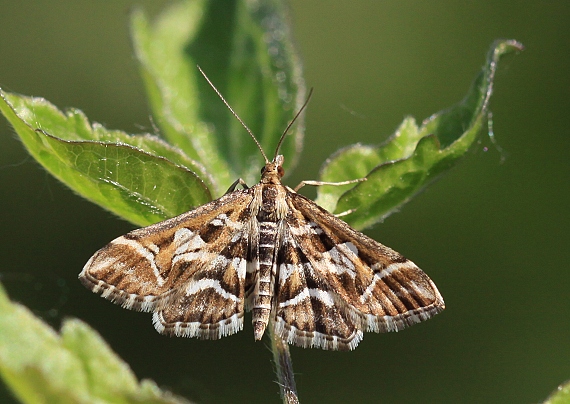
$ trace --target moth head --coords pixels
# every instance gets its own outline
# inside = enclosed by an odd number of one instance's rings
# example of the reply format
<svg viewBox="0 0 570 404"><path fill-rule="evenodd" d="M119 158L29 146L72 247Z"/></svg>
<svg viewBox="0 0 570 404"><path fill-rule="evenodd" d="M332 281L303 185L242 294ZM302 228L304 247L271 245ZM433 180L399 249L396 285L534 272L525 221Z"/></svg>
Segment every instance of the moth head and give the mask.
<svg viewBox="0 0 570 404"><path fill-rule="evenodd" d="M277 155L271 162L267 162L261 170L262 182L265 183L280 183L281 178L284 176L284 170L282 166L284 161L283 155Z"/></svg>

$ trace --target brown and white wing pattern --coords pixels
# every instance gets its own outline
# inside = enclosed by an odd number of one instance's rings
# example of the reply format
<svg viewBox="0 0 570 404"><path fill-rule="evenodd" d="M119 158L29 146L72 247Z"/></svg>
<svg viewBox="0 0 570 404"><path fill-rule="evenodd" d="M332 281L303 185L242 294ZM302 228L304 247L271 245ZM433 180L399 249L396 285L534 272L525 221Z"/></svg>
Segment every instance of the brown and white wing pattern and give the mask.
<svg viewBox="0 0 570 404"><path fill-rule="evenodd" d="M315 347L332 350L344 350L354 348L362 338L362 331L358 325L359 321L347 306L334 293L323 274L316 270L311 258L307 256L312 246L300 244L309 242L306 237L299 237L297 232L298 228L292 228L285 226L282 236L282 245L277 258L277 273L274 309L274 325L276 334L281 336L288 343L303 347Z"/></svg>
<svg viewBox="0 0 570 404"><path fill-rule="evenodd" d="M344 222L301 195L291 192L286 196L290 212L285 220L287 224L282 233L282 250L279 256L274 320L277 333L290 343L300 346L339 350L354 349L362 339L363 331L385 332L401 330L407 326L426 320L444 309L444 302L435 285L428 276L413 263L396 252L353 229Z"/></svg>
<svg viewBox="0 0 570 404"><path fill-rule="evenodd" d="M248 246L248 233L245 225L250 221L248 206L252 198L250 190L240 190L228 194L214 201L174 218L129 233L116 239L98 251L87 263L79 276L82 283L94 292L124 308L142 311L155 312L153 319L156 329L161 333L172 335L213 339L232 334L242 329L244 308L244 291Z"/></svg>
<svg viewBox="0 0 570 404"><path fill-rule="evenodd" d="M79 276L82 283L94 292L128 309L153 312L154 327L162 334L207 339L218 339L242 330L244 310L251 310L255 339L260 340L270 322L276 334L293 345L334 350L351 350L357 346L365 331L384 332L401 330L407 326L426 320L445 308L443 300L432 280L413 263L396 252L355 230L308 199L281 184L283 156L278 155L264 166L260 183L251 188L235 191L185 214L119 237L97 252L86 264Z"/></svg>

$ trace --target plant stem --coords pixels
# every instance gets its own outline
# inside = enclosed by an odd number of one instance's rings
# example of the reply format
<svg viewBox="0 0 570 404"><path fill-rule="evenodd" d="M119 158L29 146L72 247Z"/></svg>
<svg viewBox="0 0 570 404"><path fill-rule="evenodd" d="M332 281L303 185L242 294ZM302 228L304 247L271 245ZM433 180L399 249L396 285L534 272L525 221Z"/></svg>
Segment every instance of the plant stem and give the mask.
<svg viewBox="0 0 570 404"><path fill-rule="evenodd" d="M281 338L275 334L273 325L270 323L270 330L271 348L275 365L282 400L284 404L298 404L299 402L295 383L291 357L288 344Z"/></svg>

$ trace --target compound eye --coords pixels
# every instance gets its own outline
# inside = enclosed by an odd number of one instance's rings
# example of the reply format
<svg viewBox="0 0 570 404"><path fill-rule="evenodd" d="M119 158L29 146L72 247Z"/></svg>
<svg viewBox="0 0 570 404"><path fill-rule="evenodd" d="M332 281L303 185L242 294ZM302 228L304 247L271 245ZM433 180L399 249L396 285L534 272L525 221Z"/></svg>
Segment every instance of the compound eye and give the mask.
<svg viewBox="0 0 570 404"><path fill-rule="evenodd" d="M261 174L263 175L266 169L266 168L267 167L263 166L260 171Z"/></svg>
<svg viewBox="0 0 570 404"><path fill-rule="evenodd" d="M280 166L278 166L278 169L277 169L279 177L283 177L284 175L284 169Z"/></svg>

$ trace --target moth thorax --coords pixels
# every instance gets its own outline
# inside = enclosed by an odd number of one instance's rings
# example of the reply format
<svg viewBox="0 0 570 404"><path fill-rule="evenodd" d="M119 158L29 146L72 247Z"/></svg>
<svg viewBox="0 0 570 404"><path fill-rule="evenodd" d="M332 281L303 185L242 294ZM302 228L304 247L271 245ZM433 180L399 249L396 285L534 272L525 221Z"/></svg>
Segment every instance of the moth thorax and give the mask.
<svg viewBox="0 0 570 404"><path fill-rule="evenodd" d="M262 201L260 209L257 217L259 221L276 221L280 219L277 214L277 200L279 196L279 191L277 186L271 185L264 185L262 191Z"/></svg>

